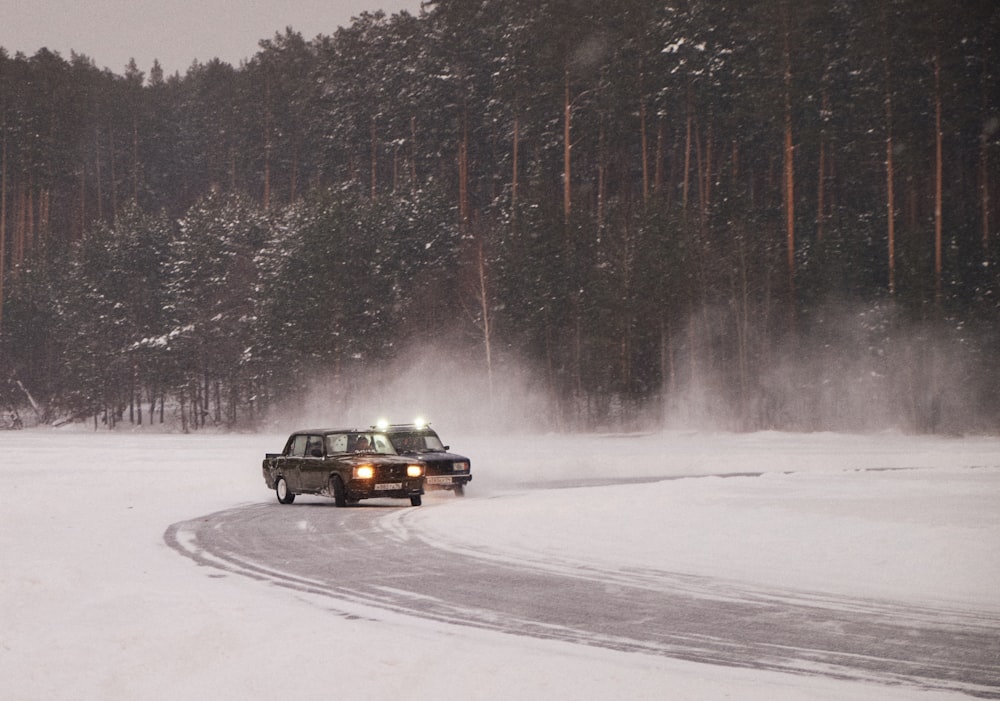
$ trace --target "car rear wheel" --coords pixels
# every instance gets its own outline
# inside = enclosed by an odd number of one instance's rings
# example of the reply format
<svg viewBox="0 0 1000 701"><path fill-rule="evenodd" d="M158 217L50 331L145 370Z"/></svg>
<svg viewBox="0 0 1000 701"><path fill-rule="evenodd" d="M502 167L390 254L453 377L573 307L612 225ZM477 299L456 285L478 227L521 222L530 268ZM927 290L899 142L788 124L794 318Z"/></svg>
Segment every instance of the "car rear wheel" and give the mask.
<svg viewBox="0 0 1000 701"><path fill-rule="evenodd" d="M348 503L345 486L339 475L335 475L331 477L330 484L330 490L333 495L336 507L346 507Z"/></svg>
<svg viewBox="0 0 1000 701"><path fill-rule="evenodd" d="M278 501L282 504L290 504L294 502L295 498L295 494L290 491L286 481L283 477L279 477L275 486L275 490Z"/></svg>
<svg viewBox="0 0 1000 701"><path fill-rule="evenodd" d="M422 502L421 495L415 495L410 497L410 501L412 506L421 506Z"/></svg>

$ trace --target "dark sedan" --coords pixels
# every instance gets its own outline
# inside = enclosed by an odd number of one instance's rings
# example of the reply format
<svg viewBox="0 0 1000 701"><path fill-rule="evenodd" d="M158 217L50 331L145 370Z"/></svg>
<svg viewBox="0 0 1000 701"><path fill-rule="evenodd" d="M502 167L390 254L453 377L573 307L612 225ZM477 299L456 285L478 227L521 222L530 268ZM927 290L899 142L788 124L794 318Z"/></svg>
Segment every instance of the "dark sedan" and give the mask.
<svg viewBox="0 0 1000 701"><path fill-rule="evenodd" d="M470 458L449 452L450 447L443 444L437 433L426 424L415 423L413 424L381 424L377 427L392 443L397 453L414 457L426 465L426 473L425 484L428 489L450 490L457 496L463 496L466 485L472 480Z"/></svg>
<svg viewBox="0 0 1000 701"><path fill-rule="evenodd" d="M293 432L281 453L267 454L263 463L263 474L267 487L274 490L280 504L292 504L297 494L311 494L332 497L339 508L363 499L380 497L408 498L413 506L419 506L424 489L424 461L399 455L386 434L375 431L360 431L352 429L314 429Z"/></svg>

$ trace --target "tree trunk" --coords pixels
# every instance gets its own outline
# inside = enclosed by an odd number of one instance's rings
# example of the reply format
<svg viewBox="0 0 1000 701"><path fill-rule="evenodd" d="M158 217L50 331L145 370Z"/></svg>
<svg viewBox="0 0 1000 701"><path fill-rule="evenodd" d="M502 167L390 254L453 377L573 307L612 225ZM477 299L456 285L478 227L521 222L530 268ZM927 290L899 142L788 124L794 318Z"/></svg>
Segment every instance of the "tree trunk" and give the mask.
<svg viewBox="0 0 1000 701"><path fill-rule="evenodd" d="M646 118L646 105L643 90L643 73L642 64L640 60L639 67L639 94L640 136L642 179L642 185L643 201L644 205L648 203L650 191L650 180L648 156L648 146Z"/></svg>
<svg viewBox="0 0 1000 701"><path fill-rule="evenodd" d="M703 180L703 199L702 203L703 215L707 220L708 211L711 204L712 198L713 168L714 163L713 158L714 147L712 123L710 119L706 131L705 152L704 167L702 176Z"/></svg>
<svg viewBox="0 0 1000 701"><path fill-rule="evenodd" d="M943 295L942 274L942 254L943 225L942 218L942 176L943 172L942 159L942 144L943 140L941 110L940 77L940 58L939 53L935 53L934 60L935 114L935 235L934 243L935 253L935 299L939 304Z"/></svg>
<svg viewBox="0 0 1000 701"><path fill-rule="evenodd" d="M38 232L39 241L43 246L47 243L50 230L49 226L51 215L51 189L45 188L40 192L38 226L37 230Z"/></svg>
<svg viewBox="0 0 1000 701"><path fill-rule="evenodd" d="M79 228L77 235L81 240L86 229L86 174L85 165L81 164L80 171L80 215L78 224Z"/></svg>
<svg viewBox="0 0 1000 701"><path fill-rule="evenodd" d="M893 143L891 125L891 99L887 98L886 106L887 116L886 165L887 191L888 247L889 287L890 296L895 293L895 213L894 188Z"/></svg>
<svg viewBox="0 0 1000 701"><path fill-rule="evenodd" d="M202 401L200 426L203 427L207 424L207 419L210 414L211 390L210 378L207 370L205 370L203 380L204 384L202 394Z"/></svg>
<svg viewBox="0 0 1000 701"><path fill-rule="evenodd" d="M188 433L188 422L186 410L186 396L183 386L179 393L179 405L182 428L182 433Z"/></svg>
<svg viewBox="0 0 1000 701"><path fill-rule="evenodd" d="M660 324L660 354L661 376L661 385L665 382L667 394L673 394L676 389L676 376L675 357L671 324L669 318L665 320L661 317Z"/></svg>
<svg viewBox="0 0 1000 701"><path fill-rule="evenodd" d="M264 114L264 181L263 202L265 210L269 210L271 201L271 159L272 145L271 130L272 132L271 121L272 118L270 101L271 97L270 80L268 75L265 75Z"/></svg>
<svg viewBox="0 0 1000 701"><path fill-rule="evenodd" d="M376 118L372 116L370 126L370 138L371 142L370 146L371 152L370 175L370 196L373 201L377 198L377 145L376 140L377 136L376 123Z"/></svg>
<svg viewBox="0 0 1000 701"><path fill-rule="evenodd" d="M662 191L663 180L664 152L664 143L665 137L663 120L658 118L654 177L653 186L653 191L659 196Z"/></svg>
<svg viewBox="0 0 1000 701"><path fill-rule="evenodd" d="M26 258L33 235L33 201L30 184L27 188L22 184L18 185L18 211L16 216L13 265L16 267L21 265Z"/></svg>
<svg viewBox="0 0 1000 701"><path fill-rule="evenodd" d="M132 196L134 201L138 202L139 183L139 141L137 120L133 117L133 142L132 179Z"/></svg>
<svg viewBox="0 0 1000 701"><path fill-rule="evenodd" d="M597 223L599 231L603 227L605 212L607 168L605 148L605 127L603 115L602 116L599 127L598 144L598 172L597 195Z"/></svg>
<svg viewBox="0 0 1000 701"><path fill-rule="evenodd" d="M101 179L100 137L99 129L95 127L95 139L94 143L95 153L95 178L97 206L97 217L98 221L103 221L104 217L103 212L103 203Z"/></svg>
<svg viewBox="0 0 1000 701"><path fill-rule="evenodd" d="M115 148L113 128L109 125L108 133L109 145L110 191L111 207L110 218L113 223L116 220L118 211L118 200L117 177L115 162Z"/></svg>
<svg viewBox="0 0 1000 701"><path fill-rule="evenodd" d="M692 126L693 116L690 101L690 94L688 94L687 107L685 149L683 173L682 200L682 210L686 217L689 199L690 183L690 168L692 145Z"/></svg>
<svg viewBox="0 0 1000 701"><path fill-rule="evenodd" d="M519 179L519 159L520 137L520 128L519 115L515 112L513 127L512 162L511 201L511 215L512 221L516 223L517 219L517 215Z"/></svg>
<svg viewBox="0 0 1000 701"><path fill-rule="evenodd" d="M567 68L564 72L564 170L563 190L564 218L568 224L570 218L572 206L571 201L571 116L572 108L570 100L569 72Z"/></svg>
<svg viewBox="0 0 1000 701"><path fill-rule="evenodd" d="M980 167L981 171L980 178L982 221L982 249L984 257L988 254L990 245L990 190L988 148L989 140L987 136L987 131L984 125L980 138Z"/></svg>
<svg viewBox="0 0 1000 701"><path fill-rule="evenodd" d="M885 77L885 85L884 104L886 123L886 185L887 207L888 265L889 291L890 295L895 295L895 221L894 176L893 151L892 106L890 67L888 45L888 40L884 39L883 44L884 53L883 57ZM883 9L883 31L885 31L885 18Z"/></svg>
<svg viewBox="0 0 1000 701"><path fill-rule="evenodd" d="M704 158L702 150L701 129L700 123L695 123L694 128L695 166L695 180L697 185L698 203L698 210L703 222L705 221L706 209L706 198L704 174Z"/></svg>
<svg viewBox="0 0 1000 701"><path fill-rule="evenodd" d="M469 227L470 219L468 185L468 153L469 141L467 112L463 111L462 120L462 138L459 144L458 162L459 178L459 211L460 225L463 232L467 232Z"/></svg>
<svg viewBox="0 0 1000 701"><path fill-rule="evenodd" d="M826 167L826 135L825 128L821 128L820 133L818 177L817 182L817 215L816 219L817 233L817 242L822 243L824 237L826 202L825 189ZM828 92L824 86L822 98L821 121L827 119L829 115L829 103Z"/></svg>
<svg viewBox="0 0 1000 701"><path fill-rule="evenodd" d="M411 194L415 194L417 189L416 146L416 117L411 115L410 122L411 141L410 148L410 160Z"/></svg>
<svg viewBox="0 0 1000 701"><path fill-rule="evenodd" d="M731 183L734 189L735 189L738 184L740 172L740 159L739 144L736 138L731 141Z"/></svg>
<svg viewBox="0 0 1000 701"><path fill-rule="evenodd" d="M293 135L292 153L291 155L292 159L290 176L290 189L288 201L290 203L295 202L297 198L300 164L300 160L299 156L301 148L298 132Z"/></svg>
<svg viewBox="0 0 1000 701"><path fill-rule="evenodd" d="M796 303L795 274L794 173L794 152L792 122L792 109L791 86L792 76L790 49L790 31L786 24L784 35L784 48L783 52L784 66L785 103L784 128L784 193L786 220L788 281L788 288L790 311L794 318Z"/></svg>
<svg viewBox="0 0 1000 701"><path fill-rule="evenodd" d="M222 422L222 404L221 381L215 378L213 385L213 393L214 407L213 420L215 425L220 425Z"/></svg>
<svg viewBox="0 0 1000 701"><path fill-rule="evenodd" d="M14 379L14 382L19 389L23 392L36 415L40 422L44 419L44 413L41 407L29 391L19 379Z"/></svg>
<svg viewBox="0 0 1000 701"><path fill-rule="evenodd" d="M494 395L494 383L493 376L491 312L490 308L485 259L481 239L478 244L477 259L478 285L477 295L479 299L482 318L482 327L490 406L493 407Z"/></svg>
<svg viewBox="0 0 1000 701"><path fill-rule="evenodd" d="M398 193L399 183L400 155L399 156L400 148L398 142L394 147L393 151L392 174L392 181L391 192L394 194Z"/></svg>

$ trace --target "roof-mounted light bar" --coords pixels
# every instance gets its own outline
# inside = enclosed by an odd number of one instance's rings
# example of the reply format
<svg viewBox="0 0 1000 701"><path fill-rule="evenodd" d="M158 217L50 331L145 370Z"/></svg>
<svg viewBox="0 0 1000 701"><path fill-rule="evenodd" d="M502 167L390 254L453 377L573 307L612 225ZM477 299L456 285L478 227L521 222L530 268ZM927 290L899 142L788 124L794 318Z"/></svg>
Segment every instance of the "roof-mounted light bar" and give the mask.
<svg viewBox="0 0 1000 701"><path fill-rule="evenodd" d="M378 419L371 427L373 430L384 431L391 427L400 428L415 428L418 430L429 428L430 422L426 421L423 417L416 417L412 423L408 424L390 424L389 421L383 418Z"/></svg>

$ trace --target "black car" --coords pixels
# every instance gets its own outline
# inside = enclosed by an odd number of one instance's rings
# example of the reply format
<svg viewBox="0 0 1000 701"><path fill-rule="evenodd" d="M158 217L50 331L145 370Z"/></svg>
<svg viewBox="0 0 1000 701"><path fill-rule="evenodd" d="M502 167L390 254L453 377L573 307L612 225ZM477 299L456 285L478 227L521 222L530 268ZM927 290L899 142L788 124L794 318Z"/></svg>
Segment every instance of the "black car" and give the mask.
<svg viewBox="0 0 1000 701"><path fill-rule="evenodd" d="M263 462L263 474L267 488L275 490L278 502L290 505L298 494L313 494L332 497L338 507L355 503L359 500L378 497L408 498L413 506L419 506L424 489L424 465L422 461L399 455L386 434L375 431L361 431L353 429L314 429L292 432L281 454L267 454Z"/></svg>
<svg viewBox="0 0 1000 701"><path fill-rule="evenodd" d="M425 484L427 489L450 490L457 496L464 496L465 485L472 480L470 458L449 452L449 446L444 445L436 432L425 423L387 425L382 424L372 429L380 431L390 440L398 454L415 457L426 466Z"/></svg>

